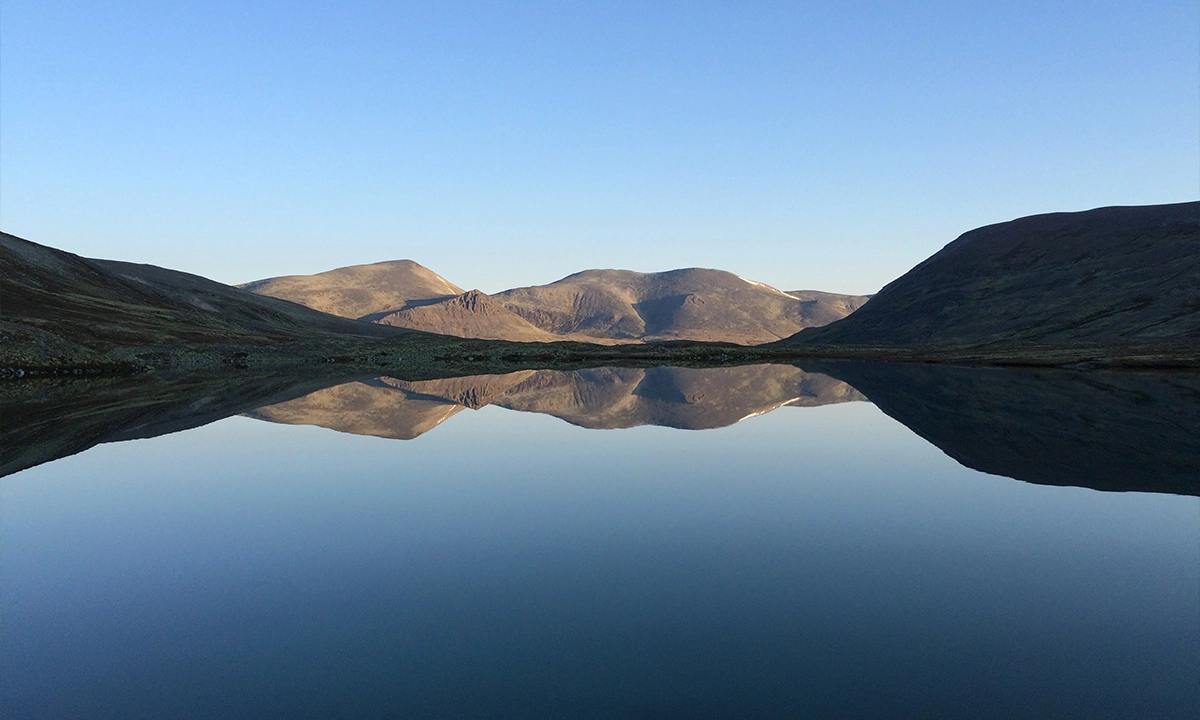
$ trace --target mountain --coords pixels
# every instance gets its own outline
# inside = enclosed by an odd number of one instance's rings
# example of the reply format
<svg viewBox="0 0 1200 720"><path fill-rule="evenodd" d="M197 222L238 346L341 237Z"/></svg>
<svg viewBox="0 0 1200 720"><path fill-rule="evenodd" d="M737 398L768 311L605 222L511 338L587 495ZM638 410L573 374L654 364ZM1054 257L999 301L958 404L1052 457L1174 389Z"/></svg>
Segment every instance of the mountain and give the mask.
<svg viewBox="0 0 1200 720"><path fill-rule="evenodd" d="M319 390L311 395L248 412L250 417L276 422L322 426L345 432L408 440L428 430L465 408L477 409L491 404L515 411L548 414L585 428L606 429L654 425L694 430L721 427L785 406L815 406L863 399L859 393L841 381L783 364L702 369L672 367L638 368L602 368L572 371L543 370L418 381L407 381L384 377Z"/></svg>
<svg viewBox="0 0 1200 720"><path fill-rule="evenodd" d="M331 314L349 318L375 320L371 315L396 311L417 303L464 294L463 290L432 271L409 259L341 268L313 275L276 277L244 284L239 287L257 294L288 300Z"/></svg>
<svg viewBox="0 0 1200 720"><path fill-rule="evenodd" d="M1079 486L1108 491L1162 492L1200 496L1200 376L1195 373L1048 369L967 368L915 363L805 361L803 366L850 383L882 410L968 468L1038 484Z"/></svg>
<svg viewBox="0 0 1200 720"><path fill-rule="evenodd" d="M6 233L0 233L0 275L3 279L2 314L0 324L0 366L25 367L47 364L95 364L110 361L109 351L135 348L150 355L180 345L242 344L258 345L299 338L345 337L378 338L399 336L401 330L329 315L304 306L234 288L201 277L149 265L88 259L31 242Z"/></svg>
<svg viewBox="0 0 1200 720"><path fill-rule="evenodd" d="M311 276L292 276L249 283L240 287L251 291L297 302L326 312L401 327L461 337L532 342L576 341L600 343L684 340L758 344L781 339L807 327L822 325L847 316L868 298L811 291L787 293L724 271L695 268L650 274L618 270L587 270L547 285L512 289L489 296L475 289L466 293L426 268L407 260L344 268Z"/></svg>
<svg viewBox="0 0 1200 720"><path fill-rule="evenodd" d="M493 295L507 308L541 329L558 334L575 333L586 337L635 341L685 340L761 344L789 336L803 328L823 324L844 316L854 301L834 294L812 293L802 299L766 285L720 270L693 268L655 273L643 273L621 270L587 270L546 285L513 289Z"/></svg>
<svg viewBox="0 0 1200 720"><path fill-rule="evenodd" d="M788 345L891 348L910 348L918 351L975 348L1035 352L1039 349L1076 348L1192 354L1200 353L1200 202L1167 205L1101 208L1084 212L1037 215L970 231L884 288L853 315L823 327L804 330L784 342Z"/></svg>

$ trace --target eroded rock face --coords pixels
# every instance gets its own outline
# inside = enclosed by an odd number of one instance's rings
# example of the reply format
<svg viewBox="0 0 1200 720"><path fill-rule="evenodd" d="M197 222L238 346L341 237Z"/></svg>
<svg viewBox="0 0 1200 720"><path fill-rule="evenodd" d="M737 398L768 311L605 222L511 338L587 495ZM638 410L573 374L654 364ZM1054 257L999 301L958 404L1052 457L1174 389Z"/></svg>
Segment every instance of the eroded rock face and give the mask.
<svg viewBox="0 0 1200 720"><path fill-rule="evenodd" d="M548 342L566 339L540 329L507 309L500 302L477 290L473 290L466 293L424 304L416 305L375 317L376 323L460 337L531 342Z"/></svg>

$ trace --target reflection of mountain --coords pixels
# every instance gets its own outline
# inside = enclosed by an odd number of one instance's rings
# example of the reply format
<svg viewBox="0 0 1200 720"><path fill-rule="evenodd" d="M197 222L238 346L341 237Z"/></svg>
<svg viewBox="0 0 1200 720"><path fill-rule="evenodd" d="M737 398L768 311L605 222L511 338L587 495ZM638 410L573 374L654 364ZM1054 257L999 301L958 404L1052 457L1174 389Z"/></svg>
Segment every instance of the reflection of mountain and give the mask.
<svg viewBox="0 0 1200 720"><path fill-rule="evenodd" d="M83 380L28 380L1 385L0 406L0 477L82 451L102 443L153 437L204 425L268 403L276 403L303 396L339 380L223 373L170 376L162 374Z"/></svg>
<svg viewBox="0 0 1200 720"><path fill-rule="evenodd" d="M251 417L272 422L295 425L315 425L347 433L397 439L412 439L428 431L464 408L444 400L409 397L376 379L352 382L322 389L305 396L277 404L259 408L245 414Z"/></svg>
<svg viewBox="0 0 1200 720"><path fill-rule="evenodd" d="M976 470L1040 484L1079 486L1111 491L1151 491L1200 496L1200 374L1183 374L943 367L937 365L821 362L805 365L847 381L866 395L868 400L961 463Z"/></svg>
<svg viewBox="0 0 1200 720"><path fill-rule="evenodd" d="M717 428L787 405L814 406L861 399L861 395L842 382L790 366L762 365L729 368L697 369L666 367L643 369L608 368L574 371L526 371L502 375L480 376L413 382L385 378L328 388L304 397L256 410L248 415L275 422L318 425L346 432L409 439L427 431L461 409L495 405L517 411L549 414L586 428L622 428L643 425L656 425L687 429Z"/></svg>
<svg viewBox="0 0 1200 720"><path fill-rule="evenodd" d="M865 398L961 463L976 470L1040 484L1079 486L1112 491L1151 491L1200 496L1200 374L960 368L913 364L814 362L802 368L768 365L705 369L664 367L645 369L611 368L571 371L531 370L508 374L414 381L380 378L356 380L219 374L183 376L156 375L92 380L32 380L0 385L0 476L85 450L100 443L152 437L199 426L239 413L276 423L320 425L344 432L405 439L415 438L464 409L494 405L518 411L546 413L587 428L616 428L650 424L689 429L717 428L785 405L814 406Z"/></svg>

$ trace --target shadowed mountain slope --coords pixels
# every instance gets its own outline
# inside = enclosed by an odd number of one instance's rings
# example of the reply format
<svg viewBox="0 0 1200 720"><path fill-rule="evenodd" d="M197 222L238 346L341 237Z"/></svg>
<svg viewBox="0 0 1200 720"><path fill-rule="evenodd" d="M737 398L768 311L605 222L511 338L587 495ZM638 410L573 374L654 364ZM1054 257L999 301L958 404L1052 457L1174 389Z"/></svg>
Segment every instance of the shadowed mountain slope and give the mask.
<svg viewBox="0 0 1200 720"><path fill-rule="evenodd" d="M495 299L477 290L423 304L417 304L389 313L381 313L371 316L377 323L460 337L529 342L549 342L567 339L538 328L506 308Z"/></svg>
<svg viewBox="0 0 1200 720"><path fill-rule="evenodd" d="M297 304L255 294L193 275L148 265L88 259L0 233L0 275L3 279L0 313L0 364L38 363L48 357L64 361L94 362L104 351L121 346L162 347L180 343L243 342L250 344L288 338L328 335L367 337L394 337L403 331L325 314Z"/></svg>
<svg viewBox="0 0 1200 720"><path fill-rule="evenodd" d="M786 365L767 365L730 368L696 369L669 367L648 368L604 368L575 371L544 370L421 381L404 381L387 377L325 389L312 395L250 412L248 416L279 423L318 425L345 432L408 439L426 431L462 409L494 405L515 411L548 414L585 428L605 429L652 425L689 429L719 428L785 406L815 406L863 399L861 395L841 381Z"/></svg>
<svg viewBox="0 0 1200 720"><path fill-rule="evenodd" d="M1137 491L1200 495L1200 374L948 367L939 365L823 362L804 362L804 366L850 383L878 407L966 467L1037 484L1078 486L1107 491Z"/></svg>
<svg viewBox="0 0 1200 720"><path fill-rule="evenodd" d="M285 276L256 281L238 286L248 291L291 301L328 313L349 318L374 320L373 315L400 310L414 303L452 296L461 295L464 291L432 271L410 260L393 261L346 267L308 276Z"/></svg>
<svg viewBox="0 0 1200 720"><path fill-rule="evenodd" d="M689 340L759 344L784 338L806 327L824 324L845 316L848 296L817 293L803 299L724 271L694 268L655 273L643 273L621 270L587 270L546 285L512 289L494 295L503 305L541 329L558 334L576 333L588 337L637 341Z"/></svg>
<svg viewBox="0 0 1200 720"><path fill-rule="evenodd" d="M849 295L807 290L785 291L789 295L809 304L814 320L822 320L821 325L837 321L855 311L866 303L873 296L867 295Z"/></svg>
<svg viewBox="0 0 1200 720"><path fill-rule="evenodd" d="M1084 212L1038 215L977 229L965 234L885 288L851 316L824 327L804 330L784 342L796 344L927 349L1010 347L1083 347L1200 350L1200 202L1167 205L1103 208Z"/></svg>

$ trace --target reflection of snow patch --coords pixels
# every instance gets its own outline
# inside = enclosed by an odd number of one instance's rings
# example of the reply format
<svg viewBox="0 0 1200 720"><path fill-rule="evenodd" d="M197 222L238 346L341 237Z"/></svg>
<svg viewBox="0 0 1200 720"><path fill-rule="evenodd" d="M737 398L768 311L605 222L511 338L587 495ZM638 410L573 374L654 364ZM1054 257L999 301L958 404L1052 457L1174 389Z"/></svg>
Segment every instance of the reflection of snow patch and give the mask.
<svg viewBox="0 0 1200 720"><path fill-rule="evenodd" d="M749 284L760 287L779 294L792 299L796 298L776 288L763 283L745 278L741 276L736 276L741 280Z"/></svg>
<svg viewBox="0 0 1200 720"><path fill-rule="evenodd" d="M801 395L796 397L779 403L772 406L749 414L737 420L735 423L739 422L771 412L779 408L793 403L801 399Z"/></svg>

